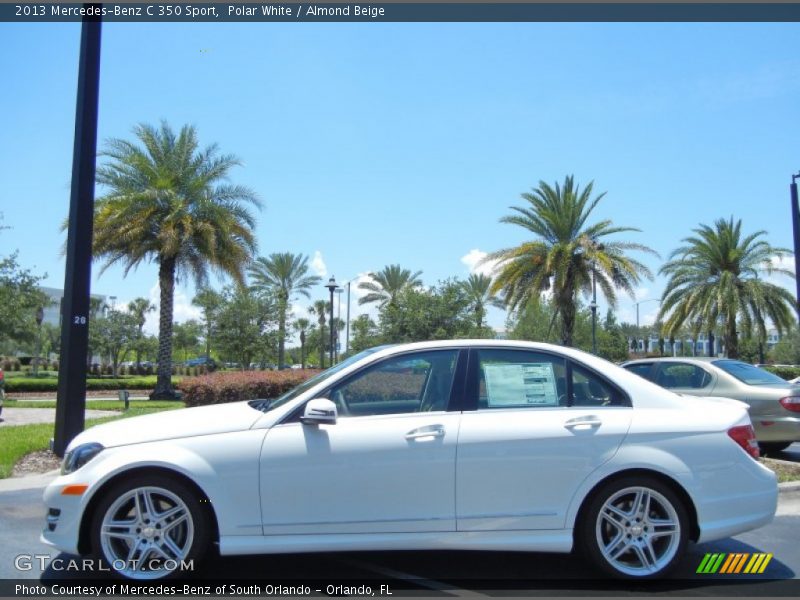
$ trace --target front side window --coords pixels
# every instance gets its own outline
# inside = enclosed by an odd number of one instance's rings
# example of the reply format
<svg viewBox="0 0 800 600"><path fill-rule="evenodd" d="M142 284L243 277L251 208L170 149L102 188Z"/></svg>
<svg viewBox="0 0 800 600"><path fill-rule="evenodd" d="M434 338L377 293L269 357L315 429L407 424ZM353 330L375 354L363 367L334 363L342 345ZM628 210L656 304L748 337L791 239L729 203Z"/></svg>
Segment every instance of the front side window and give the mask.
<svg viewBox="0 0 800 600"><path fill-rule="evenodd" d="M478 359L478 409L528 408L567 406L566 371L565 359L552 355L534 352L489 349L477 351Z"/></svg>
<svg viewBox="0 0 800 600"><path fill-rule="evenodd" d="M656 377L655 383L667 389L679 388L684 389L700 389L705 387L711 382L711 378L710 374L700 367L692 364L672 362L666 362L658 365L658 371Z"/></svg>
<svg viewBox="0 0 800 600"><path fill-rule="evenodd" d="M452 387L458 350L440 350L407 354L389 358L358 373L341 384L336 386L327 394L336 405L340 416L363 416L441 411L446 410Z"/></svg>

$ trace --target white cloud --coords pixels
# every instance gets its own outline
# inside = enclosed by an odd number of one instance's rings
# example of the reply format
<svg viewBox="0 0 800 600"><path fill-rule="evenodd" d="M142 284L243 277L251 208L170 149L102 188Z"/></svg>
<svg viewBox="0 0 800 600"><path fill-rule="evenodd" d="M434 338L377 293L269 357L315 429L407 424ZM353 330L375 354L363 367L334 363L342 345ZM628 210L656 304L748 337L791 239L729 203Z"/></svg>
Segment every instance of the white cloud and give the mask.
<svg viewBox="0 0 800 600"><path fill-rule="evenodd" d="M491 277L495 275L498 269L498 261L491 260L482 263L489 253L476 249L472 249L465 255L461 257L460 261L467 267L470 274L482 274Z"/></svg>
<svg viewBox="0 0 800 600"><path fill-rule="evenodd" d="M796 284L790 277L780 273L773 273L766 276L765 279L771 283L783 287L793 293L795 293L796 288ZM773 268L779 268L788 270L793 273L795 269L795 260L793 255L774 256L771 262Z"/></svg>
<svg viewBox="0 0 800 600"><path fill-rule="evenodd" d="M318 276L323 277L327 276L327 268L325 263L323 259L321 251L316 250L312 259L311 264L312 268Z"/></svg>
<svg viewBox="0 0 800 600"><path fill-rule="evenodd" d="M192 319L200 321L202 318L202 310L198 307L191 304L191 299L187 297L186 292L177 288L175 290L173 304L173 322L184 322ZM148 294L150 302L156 306L156 310L152 312L147 313L144 327L144 331L150 335L158 335L160 308L160 289L157 281L150 289Z"/></svg>

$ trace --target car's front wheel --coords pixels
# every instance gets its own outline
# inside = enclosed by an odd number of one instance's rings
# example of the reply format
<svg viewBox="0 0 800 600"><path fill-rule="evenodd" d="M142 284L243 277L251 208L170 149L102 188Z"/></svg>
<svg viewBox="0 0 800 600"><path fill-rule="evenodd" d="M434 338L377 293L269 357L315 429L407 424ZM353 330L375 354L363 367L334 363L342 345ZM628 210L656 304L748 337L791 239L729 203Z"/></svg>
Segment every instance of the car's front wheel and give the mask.
<svg viewBox="0 0 800 600"><path fill-rule="evenodd" d="M654 478L646 477L626 477L609 482L596 491L585 510L578 531L578 544L589 558L602 570L616 577L639 578L651 578L666 574L683 554L688 538L688 516L682 501L669 486Z"/></svg>
<svg viewBox="0 0 800 600"><path fill-rule="evenodd" d="M159 474L139 475L115 485L104 495L96 509L92 523L92 547L94 554L108 568L127 578L141 580L152 580L170 576L179 571L192 568L200 560L210 544L210 531L207 514L194 490L180 481Z"/></svg>

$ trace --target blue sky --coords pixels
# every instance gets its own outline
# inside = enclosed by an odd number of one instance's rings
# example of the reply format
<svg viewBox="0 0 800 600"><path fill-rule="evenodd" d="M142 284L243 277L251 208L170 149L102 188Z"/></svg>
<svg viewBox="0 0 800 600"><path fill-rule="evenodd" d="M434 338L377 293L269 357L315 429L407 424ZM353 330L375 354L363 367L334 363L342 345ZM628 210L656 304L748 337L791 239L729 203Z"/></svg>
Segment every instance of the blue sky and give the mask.
<svg viewBox="0 0 800 600"><path fill-rule="evenodd" d="M344 281L393 263L422 272L426 285L451 276L466 277L480 254L526 240L524 230L497 222L539 180L554 182L569 174L607 194L593 216L643 230L629 239L651 246L665 257L694 226L732 215L743 220L746 231L765 229L772 245L790 247L789 176L800 169L800 55L797 51L799 24L436 24L120 23L103 25L99 139L130 136L135 123L195 124L203 145L213 143L243 159L244 167L233 170L233 181L253 188L264 202L257 229L260 256L286 250L310 255L321 275ZM0 233L0 255L18 248L22 264L48 276L45 285L63 287L60 225L68 210L80 26L76 24L0 24L0 66L5 88L0 97L4 142L0 148L0 208L10 229ZM125 279L116 267L99 276L95 265L92 292L117 296L117 303L156 294L156 265L145 265ZM195 290L190 282L178 287L176 318L195 316L189 302ZM641 285L637 299L657 298L665 282L659 278ZM635 321L633 299L619 297L619 318ZM642 323L652 321L658 303L641 305ZM500 310L491 315L492 324L501 327L505 318ZM656 273L660 259L642 257Z"/></svg>

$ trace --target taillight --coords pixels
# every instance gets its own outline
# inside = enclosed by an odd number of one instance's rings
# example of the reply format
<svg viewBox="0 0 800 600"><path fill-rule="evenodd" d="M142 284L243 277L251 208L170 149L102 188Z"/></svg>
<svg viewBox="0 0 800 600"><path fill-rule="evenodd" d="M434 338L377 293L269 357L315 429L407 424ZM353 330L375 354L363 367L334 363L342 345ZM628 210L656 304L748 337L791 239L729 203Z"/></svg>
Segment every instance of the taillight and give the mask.
<svg viewBox="0 0 800 600"><path fill-rule="evenodd" d="M800 412L800 396L788 396L790 397L781 398L779 401L782 406L787 410L794 412Z"/></svg>
<svg viewBox="0 0 800 600"><path fill-rule="evenodd" d="M736 426L728 430L728 435L738 444L751 456L754 458L758 458L760 454L758 445L752 425L742 425L740 426Z"/></svg>

